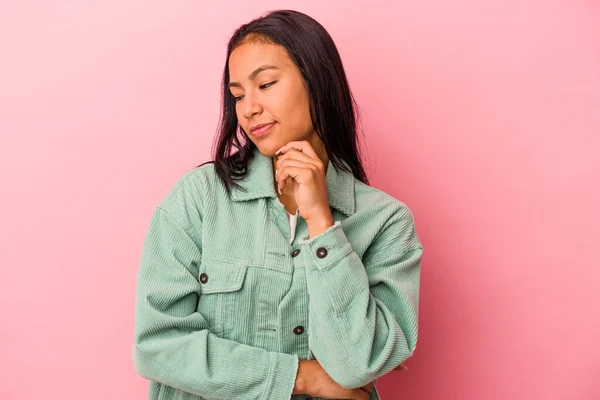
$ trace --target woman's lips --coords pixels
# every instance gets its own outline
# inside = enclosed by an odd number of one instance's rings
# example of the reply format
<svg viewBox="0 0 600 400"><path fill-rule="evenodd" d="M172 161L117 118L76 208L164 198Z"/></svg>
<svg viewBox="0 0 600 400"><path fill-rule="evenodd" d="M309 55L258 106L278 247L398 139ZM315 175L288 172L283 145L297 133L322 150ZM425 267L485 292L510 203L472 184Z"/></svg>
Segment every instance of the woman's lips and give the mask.
<svg viewBox="0 0 600 400"><path fill-rule="evenodd" d="M270 129L275 123L271 123L253 131L252 132L253 135L259 137L267 133Z"/></svg>

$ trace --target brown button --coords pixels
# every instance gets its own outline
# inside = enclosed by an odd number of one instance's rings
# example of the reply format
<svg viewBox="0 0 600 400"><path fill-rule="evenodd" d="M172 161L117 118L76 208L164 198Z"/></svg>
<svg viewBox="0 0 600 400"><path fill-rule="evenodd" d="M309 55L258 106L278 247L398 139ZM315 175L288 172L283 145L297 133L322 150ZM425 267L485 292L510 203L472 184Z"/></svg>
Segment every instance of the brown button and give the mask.
<svg viewBox="0 0 600 400"><path fill-rule="evenodd" d="M300 252L300 249L296 249L291 253L292 257L296 257Z"/></svg>
<svg viewBox="0 0 600 400"><path fill-rule="evenodd" d="M203 284L207 282L208 280L208 275L206 273L202 273L200 276L200 280Z"/></svg>
<svg viewBox="0 0 600 400"><path fill-rule="evenodd" d="M319 247L321 248L318 248L316 253L317 257L322 258L326 257L327 255L327 249L323 247Z"/></svg>
<svg viewBox="0 0 600 400"><path fill-rule="evenodd" d="M303 326L298 326L294 328L293 332L298 335L303 333L304 331L304 330Z"/></svg>

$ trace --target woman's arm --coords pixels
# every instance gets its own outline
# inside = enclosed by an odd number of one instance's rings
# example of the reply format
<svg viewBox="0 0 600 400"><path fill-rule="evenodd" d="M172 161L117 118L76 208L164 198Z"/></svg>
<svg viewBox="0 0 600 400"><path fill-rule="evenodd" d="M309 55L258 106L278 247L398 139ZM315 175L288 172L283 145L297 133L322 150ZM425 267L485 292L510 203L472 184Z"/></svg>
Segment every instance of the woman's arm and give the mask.
<svg viewBox="0 0 600 400"><path fill-rule="evenodd" d="M418 302L420 265L423 249L416 235L413 216L407 206L397 207L385 222L365 252L362 261L349 242L339 221L317 236L300 241L305 262L310 267L306 269L307 285L310 299L309 310L309 347L328 374L339 384L348 388L355 388L365 385L395 368L412 355L416 347L418 332Z"/></svg>
<svg viewBox="0 0 600 400"><path fill-rule="evenodd" d="M207 322L201 314L196 311L200 290L197 273L201 258L201 247L200 240L191 236L188 230L163 208L158 207L152 217L144 244L138 275L135 308L133 357L135 368L141 376L193 394L212 399L289 399L295 386L299 360L297 356L284 353L272 352L219 337L209 331Z"/></svg>

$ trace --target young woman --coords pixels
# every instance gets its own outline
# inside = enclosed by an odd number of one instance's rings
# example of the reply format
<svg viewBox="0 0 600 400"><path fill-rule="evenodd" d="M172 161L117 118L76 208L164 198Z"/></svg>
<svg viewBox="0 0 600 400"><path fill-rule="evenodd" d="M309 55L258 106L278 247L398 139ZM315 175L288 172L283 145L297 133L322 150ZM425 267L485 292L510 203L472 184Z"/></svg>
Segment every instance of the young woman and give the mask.
<svg viewBox="0 0 600 400"><path fill-rule="evenodd" d="M369 185L357 150L355 106L336 46L326 30L314 19L296 11L280 10L240 26L229 42L223 78L221 125L213 160L184 173L156 208L144 244L137 284L133 354L136 371L150 381L149 399L361 399L379 399L373 382L409 358L416 349L420 265L423 248L417 236L412 213L404 203Z"/></svg>

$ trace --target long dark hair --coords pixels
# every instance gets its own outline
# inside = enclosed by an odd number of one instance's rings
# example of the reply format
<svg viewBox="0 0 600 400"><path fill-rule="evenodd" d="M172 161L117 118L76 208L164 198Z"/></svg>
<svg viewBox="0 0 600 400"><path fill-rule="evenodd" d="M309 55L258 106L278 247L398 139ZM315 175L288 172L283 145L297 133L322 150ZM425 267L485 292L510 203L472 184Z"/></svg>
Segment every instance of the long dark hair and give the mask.
<svg viewBox="0 0 600 400"><path fill-rule="evenodd" d="M291 59L299 69L307 85L310 104L310 115L317 134L323 143L329 158L334 166L351 173L359 180L368 185L369 183L359 155L357 132L357 116L359 109L350 90L339 53L331 37L321 24L307 15L293 10L276 10L239 27L232 36L228 44L226 61L222 81L221 113L216 144L212 149L216 173L224 184L229 194L231 185L244 190L236 181L247 175L247 167L253 156L256 147L238 124L235 107L235 100L228 88L229 82L229 59L232 51L247 39L284 46ZM231 154L234 147L238 150L235 154ZM240 143L239 133L245 143Z"/></svg>

